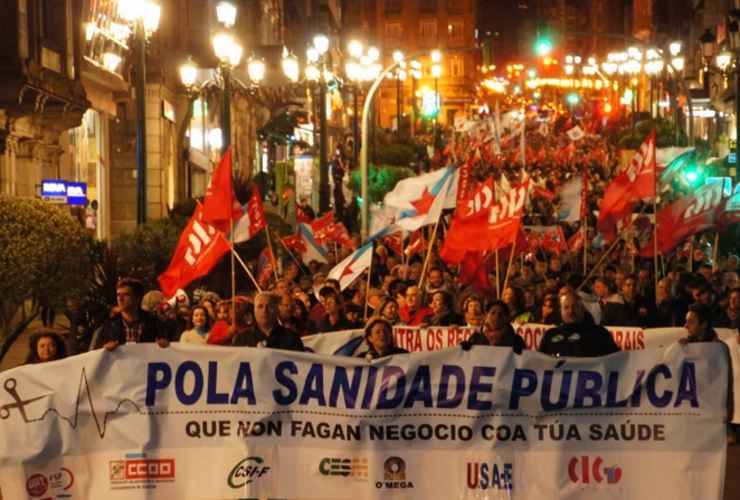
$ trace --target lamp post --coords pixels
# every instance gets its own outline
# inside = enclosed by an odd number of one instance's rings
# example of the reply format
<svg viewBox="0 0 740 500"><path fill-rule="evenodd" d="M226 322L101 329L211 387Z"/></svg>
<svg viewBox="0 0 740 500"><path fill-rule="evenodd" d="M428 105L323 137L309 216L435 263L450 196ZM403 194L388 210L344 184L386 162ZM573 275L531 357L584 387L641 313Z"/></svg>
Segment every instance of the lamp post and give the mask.
<svg viewBox="0 0 740 500"><path fill-rule="evenodd" d="M417 91L417 83L421 76L421 63L413 59L410 63L410 70L412 85L412 93L411 126L410 135L414 138L416 121L418 116L417 99L416 93Z"/></svg>
<svg viewBox="0 0 740 500"><path fill-rule="evenodd" d="M397 92L396 107L396 123L397 133L399 137L402 135L402 107L401 86L402 84L400 76L401 66L403 62L404 56L403 52L400 49L394 50L393 57L394 62L400 66L396 68L396 88Z"/></svg>
<svg viewBox="0 0 740 500"><path fill-rule="evenodd" d="M146 97L145 93L146 77L146 46L147 38L157 29L161 10L159 6L151 2L140 0L119 2L119 14L132 25L135 60L134 64L135 74L136 128L136 171L137 177L136 188L137 224L143 224L147 219L147 179L146 116Z"/></svg>
<svg viewBox="0 0 740 500"><path fill-rule="evenodd" d="M345 66L346 75L348 80L352 82L353 98L353 167L357 167L359 159L360 144L359 121L359 93L360 87L363 82L375 79L381 68L372 58L369 54L374 53L378 50L370 46L367 53L363 55L363 44L357 40L353 40L349 45L350 58Z"/></svg>
<svg viewBox="0 0 740 500"><path fill-rule="evenodd" d="M191 112L195 98L207 87L214 86L220 89L221 109L219 123L220 129L212 130L209 136L211 146L218 149L223 156L231 143L231 95L234 90L234 85L247 91L256 86L263 80L265 72L265 63L263 59L252 56L248 62L248 69L249 85L245 83L234 75L235 69L240 63L243 49L234 39L228 30L234 26L236 18L237 10L230 2L221 2L216 6L218 19L226 31L217 33L212 40L215 55L219 60L219 66L214 70L199 70L190 59L180 69L181 80L187 89L191 98L190 107ZM282 65L284 71L290 82L296 82L298 78L298 61L294 56L284 49ZM200 71L213 71L213 78L203 78L202 83L198 82Z"/></svg>
<svg viewBox="0 0 740 500"><path fill-rule="evenodd" d="M435 152L438 148L438 120L440 109L440 105L441 99L439 98L438 87L438 82L441 75L441 67L440 63L441 59L441 54L439 51L435 51L430 55L433 63L432 68L432 73L434 80L435 104L436 110L434 120L434 146Z"/></svg>
<svg viewBox="0 0 740 500"><path fill-rule="evenodd" d="M705 72L710 73L720 73L726 81L732 74L735 79L735 146L734 150L735 156L735 165L736 167L740 157L740 126L740 10L734 9L728 14L727 31L727 39L729 48L725 47L718 53L714 66L710 60L715 52L716 38L708 28L700 39L701 47L705 65Z"/></svg>
<svg viewBox="0 0 740 500"><path fill-rule="evenodd" d="M318 103L319 109L319 167L320 171L319 188L319 213L324 214L330 211L330 198L327 147L327 103L326 99L327 87L327 76L325 56L329 48L329 38L322 34L314 36L313 42L313 46L308 49L307 54L309 63L317 65L317 71L307 69L307 79L318 81L319 99Z"/></svg>

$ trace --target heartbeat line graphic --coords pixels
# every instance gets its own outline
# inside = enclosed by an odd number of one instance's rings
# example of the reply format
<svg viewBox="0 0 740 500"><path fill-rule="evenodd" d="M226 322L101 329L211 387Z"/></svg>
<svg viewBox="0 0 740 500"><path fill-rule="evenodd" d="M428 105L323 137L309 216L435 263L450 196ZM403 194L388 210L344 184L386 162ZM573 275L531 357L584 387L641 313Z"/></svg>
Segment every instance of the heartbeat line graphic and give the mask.
<svg viewBox="0 0 740 500"><path fill-rule="evenodd" d="M149 415L153 414L152 412L142 411L138 404L130 399L122 399L113 411L105 412L102 418L102 422L95 409L85 369L83 366L81 373L77 393L74 416L71 418L61 414L56 408L48 408L41 417L33 419L28 418L25 407L31 403L49 396L43 396L22 400L16 389L17 383L15 379L11 378L6 381L4 385L5 389L14 399L15 403L0 406L0 419L7 419L10 415L10 410L17 409L26 423L33 423L42 421L50 413L54 413L60 418L68 423L72 429L76 429L78 424L80 404L84 398L82 392L84 388L98 432L101 439L105 437L106 429L109 418L118 413L122 406L126 403L130 403L139 415Z"/></svg>

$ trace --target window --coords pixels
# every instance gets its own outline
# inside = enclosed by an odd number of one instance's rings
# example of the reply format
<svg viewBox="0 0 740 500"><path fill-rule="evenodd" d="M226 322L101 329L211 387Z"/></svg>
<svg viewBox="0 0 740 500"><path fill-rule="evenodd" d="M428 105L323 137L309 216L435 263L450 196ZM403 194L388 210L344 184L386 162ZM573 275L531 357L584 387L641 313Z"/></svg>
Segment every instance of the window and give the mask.
<svg viewBox="0 0 740 500"><path fill-rule="evenodd" d="M451 38L460 38L464 36L463 27L463 23L458 21L450 22L448 26L448 36Z"/></svg>
<svg viewBox="0 0 740 500"><path fill-rule="evenodd" d="M397 22L390 22L385 24L385 39L399 39L401 36L401 24Z"/></svg>
<svg viewBox="0 0 740 500"><path fill-rule="evenodd" d="M437 34L437 20L421 20L420 23L420 38L421 43L432 43L436 42Z"/></svg>
<svg viewBox="0 0 740 500"><path fill-rule="evenodd" d="M460 77L464 76L464 62L462 59L454 58L450 60L450 75L454 77Z"/></svg>

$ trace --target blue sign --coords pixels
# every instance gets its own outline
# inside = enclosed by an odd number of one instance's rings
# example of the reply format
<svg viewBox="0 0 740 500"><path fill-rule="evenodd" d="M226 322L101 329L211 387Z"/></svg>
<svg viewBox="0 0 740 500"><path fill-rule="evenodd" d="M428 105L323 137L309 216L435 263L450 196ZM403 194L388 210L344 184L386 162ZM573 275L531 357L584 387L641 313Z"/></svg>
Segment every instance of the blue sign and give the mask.
<svg viewBox="0 0 740 500"><path fill-rule="evenodd" d="M67 200L67 185L66 181L53 179L54 180L42 180L41 189L41 196L46 201L59 204L64 204Z"/></svg>
<svg viewBox="0 0 740 500"><path fill-rule="evenodd" d="M66 193L67 197L67 203L70 205L85 205L87 200L86 193L87 195L87 187L86 183L82 182L67 182L67 189Z"/></svg>
<svg viewBox="0 0 740 500"><path fill-rule="evenodd" d="M728 160L730 164L736 164L737 162L737 156L735 152L731 152L733 153L729 153L729 157Z"/></svg>

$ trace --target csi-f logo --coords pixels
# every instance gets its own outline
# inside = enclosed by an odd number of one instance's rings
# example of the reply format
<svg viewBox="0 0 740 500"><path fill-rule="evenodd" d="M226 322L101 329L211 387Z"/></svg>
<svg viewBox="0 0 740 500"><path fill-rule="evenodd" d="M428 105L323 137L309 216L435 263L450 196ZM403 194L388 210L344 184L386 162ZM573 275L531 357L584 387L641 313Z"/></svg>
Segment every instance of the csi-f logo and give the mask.
<svg viewBox="0 0 740 500"><path fill-rule="evenodd" d="M261 457L247 457L239 462L232 470L228 477L228 485L233 489L241 488L250 483L256 478L260 478L269 472L270 466L262 465L264 461Z"/></svg>
<svg viewBox="0 0 740 500"><path fill-rule="evenodd" d="M584 484L605 482L608 484L615 484L619 482L622 476L622 470L617 466L605 467L603 459L600 457L592 458L588 456L572 457L568 465L568 474L570 479L574 484L579 482Z"/></svg>
<svg viewBox="0 0 740 500"><path fill-rule="evenodd" d="M513 489L512 480L513 465L510 463L504 463L500 464L496 463L479 462L469 462L467 465L467 488L477 490L477 489L486 490L492 489L501 490L509 490Z"/></svg>
<svg viewBox="0 0 740 500"><path fill-rule="evenodd" d="M325 476L337 476L363 478L368 478L368 460L365 458L360 459L338 458L324 458L319 464L319 472Z"/></svg>

